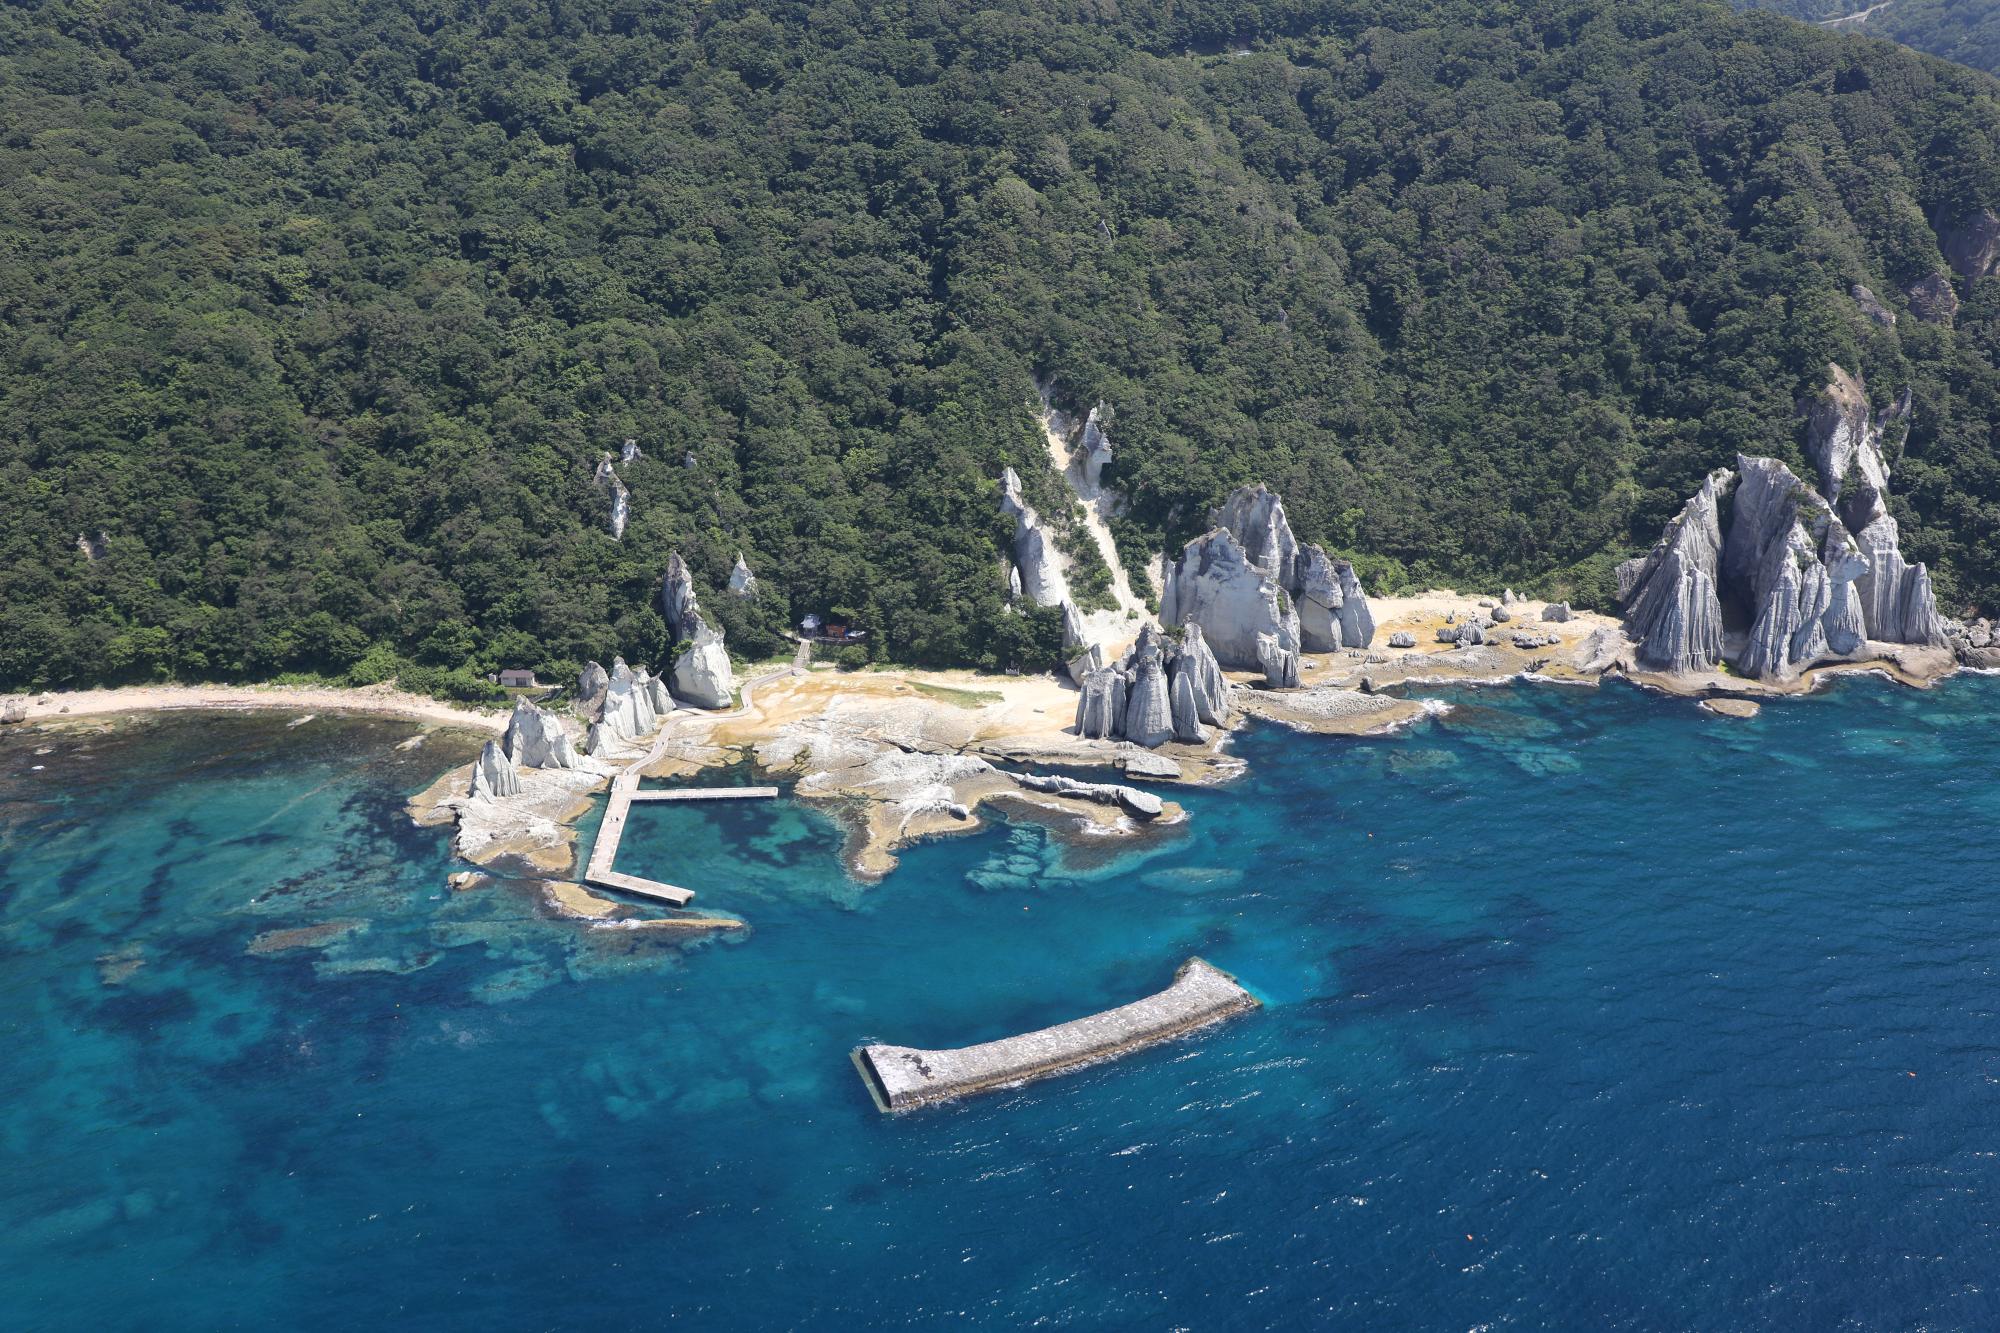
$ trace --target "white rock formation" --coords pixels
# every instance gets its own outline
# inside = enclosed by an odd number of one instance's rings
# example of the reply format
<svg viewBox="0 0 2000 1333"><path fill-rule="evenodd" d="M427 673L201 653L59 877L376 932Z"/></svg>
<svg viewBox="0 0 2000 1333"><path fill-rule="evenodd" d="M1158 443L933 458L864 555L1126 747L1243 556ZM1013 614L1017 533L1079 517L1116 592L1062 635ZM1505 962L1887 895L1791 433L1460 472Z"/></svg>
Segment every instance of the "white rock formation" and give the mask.
<svg viewBox="0 0 2000 1333"><path fill-rule="evenodd" d="M601 665L594 660L587 663L579 675L576 708L586 718L595 719L602 716L605 695L609 685L609 675Z"/></svg>
<svg viewBox="0 0 2000 1333"><path fill-rule="evenodd" d="M1066 662L1066 671L1072 681L1080 687L1086 676L1107 666L1103 645L1092 643Z"/></svg>
<svg viewBox="0 0 2000 1333"><path fill-rule="evenodd" d="M616 658L611 672L602 713L602 721L620 740L635 740L650 734L658 724L657 712L652 706L650 692L646 685L621 658Z"/></svg>
<svg viewBox="0 0 2000 1333"><path fill-rule="evenodd" d="M1546 623L1567 623L1573 618L1573 612L1568 601L1546 604L1541 612L1540 619Z"/></svg>
<svg viewBox="0 0 2000 1333"><path fill-rule="evenodd" d="M1105 403L1100 402L1088 413L1079 446L1079 464L1085 484L1092 492L1101 488L1103 467L1111 460L1113 452L1108 433L1110 410Z"/></svg>
<svg viewBox="0 0 2000 1333"><path fill-rule="evenodd" d="M519 795L521 789L516 767L499 742L488 740L473 766L469 795L474 799L502 799Z"/></svg>
<svg viewBox="0 0 2000 1333"><path fill-rule="evenodd" d="M674 696L698 707L710 709L724 709L731 706L734 687L733 673L721 632L696 615L696 627L689 650L681 655L674 664L671 687Z"/></svg>
<svg viewBox="0 0 2000 1333"><path fill-rule="evenodd" d="M1183 677L1188 679L1195 701L1198 720L1220 726L1228 715L1231 687L1212 651L1208 647L1200 623L1190 623L1184 627L1180 649L1173 661L1172 668L1177 681Z"/></svg>
<svg viewBox="0 0 2000 1333"><path fill-rule="evenodd" d="M1282 689L1297 688L1300 683L1300 665L1297 651L1285 648L1275 635L1259 635L1258 643L1260 664L1268 684L1271 688Z"/></svg>
<svg viewBox="0 0 2000 1333"><path fill-rule="evenodd" d="M636 673L640 683L646 694L647 701L657 717L663 717L672 711L674 705L665 681L642 670Z"/></svg>
<svg viewBox="0 0 2000 1333"><path fill-rule="evenodd" d="M1667 525L1660 540L1647 556L1626 562L1619 567L1620 600L1624 604L1628 635L1637 645L1636 660L1649 669L1673 672L1706 672L1722 660L1724 645L1720 600L1722 545L1719 507L1734 481L1734 473L1721 468L1708 476L1701 489Z"/></svg>
<svg viewBox="0 0 2000 1333"><path fill-rule="evenodd" d="M1288 593L1297 586L1299 548L1279 497L1261 484L1237 488L1211 517L1211 526L1227 529L1241 544L1249 560Z"/></svg>
<svg viewBox="0 0 2000 1333"><path fill-rule="evenodd" d="M734 680L722 633L707 622L697 602L690 570L677 551L671 554L663 579L661 599L663 616L674 639L691 645L673 663L669 685L673 696L701 708L719 709L731 706Z"/></svg>
<svg viewBox="0 0 2000 1333"><path fill-rule="evenodd" d="M739 551L727 585L727 591L731 596L741 599L748 599L755 596L758 580L747 564L744 555Z"/></svg>
<svg viewBox="0 0 2000 1333"><path fill-rule="evenodd" d="M1866 568L1854 578L1856 598L1867 638L1888 642L1940 645L1947 641L1925 566L1907 563L1901 553L1899 527L1885 504L1891 472L1881 444L1884 430L1907 419L1912 405L1908 391L1883 413L1871 413L1863 383L1836 365L1829 365L1829 382L1809 409L1806 452L1818 473L1821 489L1853 539Z"/></svg>
<svg viewBox="0 0 2000 1333"><path fill-rule="evenodd" d="M1024 594L1041 606L1056 606L1070 600L1062 559L1049 532L1043 525L1038 514L1023 498L1021 480L1013 468L1007 467L1002 474L1002 510L1014 518L1016 527L1013 543L1014 562Z"/></svg>
<svg viewBox="0 0 2000 1333"><path fill-rule="evenodd" d="M1816 491L1776 459L1740 457L1727 538L1716 548L1720 472L1712 476L1644 562L1629 562L1619 570L1629 635L1639 642L1638 664L1663 671L1707 671L1720 659L1719 594L1741 605L1753 623L1735 665L1744 673L1778 681L1794 677L1820 659L1861 654L1869 641L1939 645L1947 640L1926 570L1903 560L1896 523L1885 504L1890 472L1882 441L1884 430L1909 416L1909 395L1878 415L1871 410L1863 384L1837 366L1829 366L1829 383L1808 407L1806 452L1821 484Z"/></svg>
<svg viewBox="0 0 2000 1333"><path fill-rule="evenodd" d="M1254 656L1256 634L1269 633L1279 640L1281 651L1325 652L1369 645L1375 632L1373 618L1351 563L1332 559L1318 546L1299 544L1291 530L1281 499L1262 484L1238 488L1212 516L1212 527L1232 538L1241 550L1244 562L1280 595L1271 601L1278 609L1261 625L1250 587L1203 586L1238 577L1231 563L1216 563L1206 549L1215 540L1215 530L1196 541L1167 569L1161 617L1169 625L1198 621L1206 627L1218 657L1233 669L1258 669L1263 663ZM1204 548L1191 565L1189 557Z"/></svg>
<svg viewBox="0 0 2000 1333"><path fill-rule="evenodd" d="M1056 775L1017 774L1013 780L1024 789L1087 800L1100 804L1117 805L1127 813L1146 819L1156 818L1163 812L1164 806L1160 798L1142 790L1121 784L1091 783Z"/></svg>
<svg viewBox="0 0 2000 1333"><path fill-rule="evenodd" d="M1135 663L1127 695L1122 731L1125 738L1150 748L1172 739L1174 732L1170 691L1157 641L1149 641L1150 627L1142 635L1135 652Z"/></svg>
<svg viewBox="0 0 2000 1333"><path fill-rule="evenodd" d="M642 451L637 440L633 438L625 438L622 443L620 453L620 462L624 464L632 463L642 456Z"/></svg>
<svg viewBox="0 0 2000 1333"><path fill-rule="evenodd" d="M1080 694L1074 728L1078 736L1093 739L1110 739L1122 734L1126 704L1127 682L1123 672L1115 668L1102 668L1087 674L1080 684Z"/></svg>
<svg viewBox="0 0 2000 1333"><path fill-rule="evenodd" d="M1300 640L1298 615L1274 578L1252 561L1245 549L1227 528L1216 528L1187 544L1179 560L1168 569L1160 616L1166 625L1200 624L1209 647L1223 667L1240 670L1262 669L1258 636L1271 635L1284 651L1297 652Z"/></svg>
<svg viewBox="0 0 2000 1333"><path fill-rule="evenodd" d="M1189 673L1177 671L1172 673L1170 690L1171 722L1174 740L1184 743L1201 743L1207 739L1207 733L1201 722L1196 696Z"/></svg>
<svg viewBox="0 0 2000 1333"><path fill-rule="evenodd" d="M514 764L537 768L577 768L577 760L568 734L559 719L523 698L518 699L501 742L501 747Z"/></svg>
<svg viewBox="0 0 2000 1333"><path fill-rule="evenodd" d="M614 539L622 539L629 517L629 492L615 471L612 454L607 453L602 455L594 476L594 482L609 493L610 501L608 528Z"/></svg>
<svg viewBox="0 0 2000 1333"><path fill-rule="evenodd" d="M587 734L585 753L588 757L599 759L607 758L614 738L613 729L602 721L591 723Z"/></svg>

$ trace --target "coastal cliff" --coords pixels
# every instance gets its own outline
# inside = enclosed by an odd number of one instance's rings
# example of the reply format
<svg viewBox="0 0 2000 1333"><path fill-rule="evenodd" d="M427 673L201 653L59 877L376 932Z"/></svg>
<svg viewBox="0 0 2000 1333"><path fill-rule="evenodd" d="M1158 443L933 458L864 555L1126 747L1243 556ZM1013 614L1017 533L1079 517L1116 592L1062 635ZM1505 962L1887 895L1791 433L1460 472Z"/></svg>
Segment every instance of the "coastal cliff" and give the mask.
<svg viewBox="0 0 2000 1333"><path fill-rule="evenodd" d="M1897 525L1887 506L1890 471L1883 443L1886 431L1908 419L1912 402L1907 391L1880 413L1872 411L1860 380L1830 364L1828 383L1805 407L1805 451L1820 484L1815 489L1777 459L1740 455L1735 470L1716 470L1664 530L1650 554L1619 567L1620 596L1637 666L1666 676L1714 673L1726 662L1744 675L1768 682L1789 682L1818 663L1868 657L1877 645L1941 646L1948 641L1925 566L1904 560ZM1748 627L1732 635L1724 627L1731 618Z"/></svg>

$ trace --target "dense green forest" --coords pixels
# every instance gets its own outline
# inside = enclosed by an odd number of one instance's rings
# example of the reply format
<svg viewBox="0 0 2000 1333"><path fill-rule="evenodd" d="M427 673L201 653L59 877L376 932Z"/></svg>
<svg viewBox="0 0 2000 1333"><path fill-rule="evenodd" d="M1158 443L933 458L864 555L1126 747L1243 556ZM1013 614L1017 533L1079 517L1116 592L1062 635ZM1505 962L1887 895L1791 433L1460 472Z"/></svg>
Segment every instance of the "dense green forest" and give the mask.
<svg viewBox="0 0 2000 1333"><path fill-rule="evenodd" d="M1229 485L1260 478L1284 493L1301 534L1363 558L1371 585L1448 579L1608 601L1610 564L1652 537L1706 470L1747 449L1797 457L1800 400L1838 359L1882 397L1909 383L1919 406L1896 479L1907 553L1931 563L1947 611L2000 600L2000 276L1959 280L1951 325L1915 319L1904 289L1944 268L1937 233L2000 197L2000 82L1896 47L1692 0L910 0L804 3L467 0L27 0L0 11L0 685L317 673L467 692L500 663L560 671L586 657L660 661L668 646L654 597L668 550L684 550L738 653L767 652L790 617L832 609L874 628L873 651L901 660L1002 664L1046 659L1054 621L1005 612L996 476L1011 462L1047 511L1057 492L1030 414L1039 380L1066 406L1114 405L1118 454L1106 476L1132 499L1119 541L1135 555L1190 536ZM631 436L631 528L614 542L592 468ZM754 604L716 594L739 548L763 580ZM1901 318L1870 321L1848 293L1863 282Z"/></svg>
<svg viewBox="0 0 2000 1333"><path fill-rule="evenodd" d="M1813 22L1864 14L1842 26L1848 31L1895 40L1913 48L1989 72L2000 73L2000 5L1993 0L1890 0L1885 4L1875 0L1740 0L1741 7L1762 9Z"/></svg>

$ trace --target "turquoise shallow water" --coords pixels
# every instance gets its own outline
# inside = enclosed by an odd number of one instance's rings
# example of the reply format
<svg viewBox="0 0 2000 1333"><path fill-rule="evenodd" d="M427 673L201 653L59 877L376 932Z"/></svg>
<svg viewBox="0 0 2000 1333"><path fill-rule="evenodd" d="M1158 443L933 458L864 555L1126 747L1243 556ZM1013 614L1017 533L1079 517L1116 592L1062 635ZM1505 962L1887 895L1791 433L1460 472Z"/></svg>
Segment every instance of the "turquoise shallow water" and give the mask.
<svg viewBox="0 0 2000 1333"><path fill-rule="evenodd" d="M545 918L518 885L452 894L445 834L409 827L400 805L465 748L443 737L401 753L409 727L383 722L165 719L90 738L0 733L0 1315L6 1328L429 1327L1193 1327L1990 1328L2000 1212L2000 876L1994 873L2000 680L1967 679L1922 695L1867 681L1731 723L1631 690L1514 689L1446 694L1457 710L1395 737L1357 741L1257 730L1238 738L1247 779L1185 796L1191 822L1138 843L1064 844L1036 826L1007 826L914 849L886 883L864 889L839 873L836 828L797 804L637 809L620 864L682 883L755 924L747 939L689 947ZM1260 1014L1107 1067L907 1118L878 1115L846 1058L857 1041L958 1045L1060 1020L1154 990L1195 952L1234 972L1269 1002ZM259 934L332 921L359 923L313 950L246 953Z"/></svg>

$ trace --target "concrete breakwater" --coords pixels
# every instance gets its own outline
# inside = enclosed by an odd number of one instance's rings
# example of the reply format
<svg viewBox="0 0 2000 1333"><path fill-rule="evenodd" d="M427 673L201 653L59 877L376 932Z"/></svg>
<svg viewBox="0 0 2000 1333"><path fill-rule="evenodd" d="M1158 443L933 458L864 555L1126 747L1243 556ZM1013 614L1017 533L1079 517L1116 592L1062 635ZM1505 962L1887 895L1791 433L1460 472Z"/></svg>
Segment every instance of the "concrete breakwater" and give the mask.
<svg viewBox="0 0 2000 1333"><path fill-rule="evenodd" d="M893 1112L1045 1077L1128 1053L1258 1007L1260 1002L1227 973L1193 957L1178 969L1172 984L1160 992L1129 1004L1039 1030L977 1045L947 1050L927 1050L876 1043L855 1049L852 1056L880 1110Z"/></svg>

